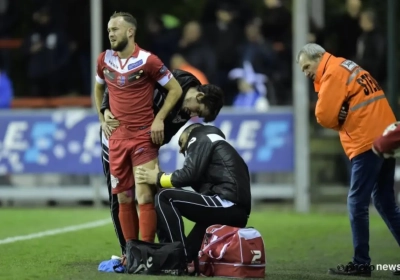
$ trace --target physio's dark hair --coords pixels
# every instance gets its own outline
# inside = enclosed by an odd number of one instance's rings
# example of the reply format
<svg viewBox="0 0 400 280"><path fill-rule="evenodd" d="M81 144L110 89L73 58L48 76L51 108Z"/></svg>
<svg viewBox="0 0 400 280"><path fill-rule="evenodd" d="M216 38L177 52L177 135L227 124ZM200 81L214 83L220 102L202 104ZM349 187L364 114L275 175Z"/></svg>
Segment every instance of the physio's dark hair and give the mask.
<svg viewBox="0 0 400 280"><path fill-rule="evenodd" d="M210 113L211 114L204 118L204 122L210 122L215 120L224 104L224 93L220 87L211 84L207 84L205 85L201 85L197 87L197 91L204 93L203 97L199 102L205 105L208 109Z"/></svg>

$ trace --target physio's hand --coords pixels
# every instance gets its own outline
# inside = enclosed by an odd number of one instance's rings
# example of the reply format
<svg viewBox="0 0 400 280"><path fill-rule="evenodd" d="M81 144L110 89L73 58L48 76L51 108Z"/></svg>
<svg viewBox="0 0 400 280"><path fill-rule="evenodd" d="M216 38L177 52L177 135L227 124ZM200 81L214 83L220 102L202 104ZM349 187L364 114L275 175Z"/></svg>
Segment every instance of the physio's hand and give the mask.
<svg viewBox="0 0 400 280"><path fill-rule="evenodd" d="M163 121L156 118L155 118L151 127L151 137L154 144L158 145L162 145L162 144L164 140L164 123Z"/></svg>
<svg viewBox="0 0 400 280"><path fill-rule="evenodd" d="M151 169L141 166L138 167L135 173L135 181L140 184L143 184L156 185L157 178L160 171L158 164L156 164L154 169Z"/></svg>

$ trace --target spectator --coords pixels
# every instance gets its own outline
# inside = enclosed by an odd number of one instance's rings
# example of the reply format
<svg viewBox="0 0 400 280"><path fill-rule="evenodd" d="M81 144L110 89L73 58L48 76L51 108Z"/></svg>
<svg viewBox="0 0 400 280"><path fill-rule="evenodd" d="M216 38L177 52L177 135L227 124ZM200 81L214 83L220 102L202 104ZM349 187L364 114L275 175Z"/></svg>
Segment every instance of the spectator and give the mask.
<svg viewBox="0 0 400 280"><path fill-rule="evenodd" d="M368 10L360 13L360 26L362 30L362 33L358 39L356 52L355 61L371 74L378 82L380 85L384 85L386 77L386 49L385 38L383 34L377 29L376 24L376 14L373 10Z"/></svg>
<svg viewBox="0 0 400 280"><path fill-rule="evenodd" d="M200 24L196 21L191 21L186 24L183 29L182 37L179 42L178 51L180 53L185 57L189 64L198 69L202 71L208 78L212 83L214 79L215 81L216 59L215 54L212 48L207 43L202 40L202 30Z"/></svg>
<svg viewBox="0 0 400 280"><path fill-rule="evenodd" d="M266 111L269 107L269 103L266 97L267 93L266 83L267 79L266 75L255 72L252 65L249 61L243 61L243 68L236 68L229 72L228 77L233 80L237 82L237 86L238 92L233 101L233 106L238 107L249 107L254 108L258 110Z"/></svg>
<svg viewBox="0 0 400 280"><path fill-rule="evenodd" d="M24 41L23 47L23 51L28 62L28 78L30 82L31 96L40 97L47 97L59 95L65 93L67 79L64 78L68 75L65 70L68 65L69 54L68 43L63 31L55 23L49 6L44 6L33 14L34 26L31 32Z"/></svg>
<svg viewBox="0 0 400 280"><path fill-rule="evenodd" d="M207 84L209 84L208 80L204 73L198 69L193 66L189 64L183 56L179 54L176 54L172 56L171 63L171 69L173 70L178 69L186 71L192 74L200 81L202 85Z"/></svg>
<svg viewBox="0 0 400 280"><path fill-rule="evenodd" d="M216 10L216 20L204 26L206 38L205 38L214 49L217 60L217 72L218 83L223 87L225 92L229 92L226 88L228 80L228 72L235 67L237 62L234 58L238 56L238 46L242 44L244 40L243 32L244 28L243 26L239 25L235 19L238 13L234 5L228 2L222 2Z"/></svg>
<svg viewBox="0 0 400 280"><path fill-rule="evenodd" d="M351 58L355 56L356 52L357 44L357 40L361 34L362 31L359 24L359 19L360 13L362 6L361 0L346 0L346 9L345 13L335 17L328 21L332 24L327 25L325 32L332 42L328 44L333 46L333 51L337 56L342 57Z"/></svg>
<svg viewBox="0 0 400 280"><path fill-rule="evenodd" d="M12 83L7 73L8 72L5 72L3 63L0 58L0 109L10 109L11 107L13 96L13 88Z"/></svg>
<svg viewBox="0 0 400 280"><path fill-rule="evenodd" d="M237 11L241 11L236 15L235 20L237 24L244 27L246 23L253 18L255 13L253 5L254 1L232 0L207 0L204 6L200 20L202 25L206 25L210 22L215 22L217 18L217 11L221 5L223 5L228 2Z"/></svg>
<svg viewBox="0 0 400 280"><path fill-rule="evenodd" d="M18 20L17 4L15 0L0 0L0 39L8 39L12 36L13 28L15 27ZM3 72L9 73L10 63L10 52L5 49L0 49L0 58L3 62Z"/></svg>
<svg viewBox="0 0 400 280"><path fill-rule="evenodd" d="M84 14L89 15L90 7L90 0L64 0L64 4L66 9L66 21L65 30L68 37L68 47L70 54L70 58L68 62L69 76L69 82L65 89L72 95L83 94L87 96L91 94L91 80L90 53L90 17L84 16L76 17L77 14Z"/></svg>
<svg viewBox="0 0 400 280"><path fill-rule="evenodd" d="M148 15L146 22L146 26L148 34L148 39L149 43L148 46L148 50L156 54L160 59L166 63L167 67L170 67L169 63L173 54L174 54L178 47L180 33L178 28L166 28L164 22L160 16L152 15Z"/></svg>
<svg viewBox="0 0 400 280"><path fill-rule="evenodd" d="M292 53L291 49L292 37L292 32L291 28L292 24L292 18L289 10L283 5L281 0L264 0L265 8L262 12L261 20L262 20L261 30L264 38L272 43L273 50L275 51L279 62L272 78L277 92L279 92L279 96L278 105L292 105L292 92L291 88L292 78Z"/></svg>

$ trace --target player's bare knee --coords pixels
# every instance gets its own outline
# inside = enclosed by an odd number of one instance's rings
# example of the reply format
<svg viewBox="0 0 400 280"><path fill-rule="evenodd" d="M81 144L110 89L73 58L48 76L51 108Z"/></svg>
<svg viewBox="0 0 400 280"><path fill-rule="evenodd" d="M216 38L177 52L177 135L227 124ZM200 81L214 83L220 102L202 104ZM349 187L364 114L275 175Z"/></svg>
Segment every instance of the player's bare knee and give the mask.
<svg viewBox="0 0 400 280"><path fill-rule="evenodd" d="M154 200L154 193L151 188L147 187L147 186L143 188L142 186L137 187L138 191L136 195L137 199L139 205L150 203L152 203Z"/></svg>
<svg viewBox="0 0 400 280"><path fill-rule="evenodd" d="M132 191L125 191L121 193L120 193L117 195L119 204L124 204L131 203L132 201Z"/></svg>

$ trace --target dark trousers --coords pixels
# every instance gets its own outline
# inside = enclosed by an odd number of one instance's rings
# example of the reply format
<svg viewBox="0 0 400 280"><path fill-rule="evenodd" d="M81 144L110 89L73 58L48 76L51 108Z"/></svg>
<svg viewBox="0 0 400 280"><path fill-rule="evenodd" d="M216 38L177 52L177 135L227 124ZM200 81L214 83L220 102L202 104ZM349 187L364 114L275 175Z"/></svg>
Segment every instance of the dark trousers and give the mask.
<svg viewBox="0 0 400 280"><path fill-rule="evenodd" d="M354 251L353 262L359 264L371 263L369 253L369 207L371 196L375 207L386 224L399 245L400 245L400 210L396 204L394 192L395 159L383 159L378 157L370 150L355 157L351 160L352 167L351 182L347 203L351 225L353 240Z"/></svg>
<svg viewBox="0 0 400 280"><path fill-rule="evenodd" d="M109 166L109 150L107 146L103 144L102 139L102 132L100 127L100 143L102 143L102 162L103 170L106 180L108 190L109 198L109 203L111 214L111 216L115 231L120 245L122 254L126 253L125 252L125 247L126 243L122 231L119 219L119 207L118 198L116 194L112 194L111 189L110 164Z"/></svg>
<svg viewBox="0 0 400 280"><path fill-rule="evenodd" d="M188 262L195 260L201 247L206 228L215 224L220 224L238 227L245 227L247 224L248 216L245 209L235 205L229 207L222 202L215 196L206 196L195 192L178 189L163 189L156 195L155 204L157 215L157 233L160 242L164 243L180 241L184 246ZM186 238L184 231L184 225L182 216L195 223L193 228Z"/></svg>

